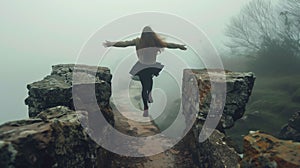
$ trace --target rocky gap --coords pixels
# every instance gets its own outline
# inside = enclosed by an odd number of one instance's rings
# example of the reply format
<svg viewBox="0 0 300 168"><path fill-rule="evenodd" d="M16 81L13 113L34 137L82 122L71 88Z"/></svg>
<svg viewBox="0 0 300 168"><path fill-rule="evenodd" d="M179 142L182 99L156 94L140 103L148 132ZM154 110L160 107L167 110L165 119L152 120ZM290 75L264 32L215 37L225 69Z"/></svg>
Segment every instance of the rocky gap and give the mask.
<svg viewBox="0 0 300 168"><path fill-rule="evenodd" d="M300 167L299 158L300 151L295 149L300 149L299 144L289 141L280 140L265 133L255 132L244 137L244 156L242 160L235 145L226 134L226 130L232 127L235 121L242 117L256 78L252 72L245 73L225 71L227 90L226 95L210 95L211 82L218 82L221 70L214 70L210 79L206 69L200 70L184 70L182 91L183 113L187 120L194 116L189 112L196 110L197 118L190 131L178 144L162 153L147 157L127 157L110 152L93 141L90 136L99 130L103 134L109 134L109 127L98 128L100 120L96 113L99 106L103 115L110 125L122 133L132 136L148 136L158 134L161 130L152 122L138 122L126 118L109 102L111 94L111 76L109 68L83 65L77 65L75 70L73 64L53 65L51 74L40 81L27 85L29 96L25 101L28 106L30 119L9 122L0 126L0 167L138 167L193 167L197 168L212 167L252 167L259 166ZM208 116L208 111L212 97L216 103L221 101L226 96L225 106L219 124L208 139L201 144L197 141L204 122ZM284 139L291 139L299 142L299 111L283 129L280 136ZM136 149L130 152L139 152L139 150L149 150L157 146L145 143L142 149ZM74 70L78 78L89 82L79 83L72 81ZM284 155L279 152L289 149L289 153ZM78 95L72 95L72 89L76 90ZM134 118L136 114L129 112L127 114ZM74 101L79 104L75 112ZM195 92L194 84L199 92ZM96 88L95 93L92 91Z"/></svg>

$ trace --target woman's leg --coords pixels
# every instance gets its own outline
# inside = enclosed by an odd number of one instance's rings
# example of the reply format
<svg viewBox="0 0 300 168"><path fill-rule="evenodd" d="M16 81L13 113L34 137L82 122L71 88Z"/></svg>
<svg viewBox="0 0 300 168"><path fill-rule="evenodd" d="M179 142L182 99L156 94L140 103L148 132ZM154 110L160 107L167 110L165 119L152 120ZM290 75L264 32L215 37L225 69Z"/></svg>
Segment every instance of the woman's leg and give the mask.
<svg viewBox="0 0 300 168"><path fill-rule="evenodd" d="M153 80L152 76L149 75L149 89L148 87L149 94L152 90L153 84Z"/></svg>
<svg viewBox="0 0 300 168"><path fill-rule="evenodd" d="M153 99L151 93L153 85L153 79L151 75L150 81L149 79L150 83L148 93L148 101L149 103L153 103Z"/></svg>
<svg viewBox="0 0 300 168"><path fill-rule="evenodd" d="M142 97L144 106L144 110L147 110L148 108L148 96L151 85L151 80L153 79L146 74L142 73L139 75L142 86Z"/></svg>

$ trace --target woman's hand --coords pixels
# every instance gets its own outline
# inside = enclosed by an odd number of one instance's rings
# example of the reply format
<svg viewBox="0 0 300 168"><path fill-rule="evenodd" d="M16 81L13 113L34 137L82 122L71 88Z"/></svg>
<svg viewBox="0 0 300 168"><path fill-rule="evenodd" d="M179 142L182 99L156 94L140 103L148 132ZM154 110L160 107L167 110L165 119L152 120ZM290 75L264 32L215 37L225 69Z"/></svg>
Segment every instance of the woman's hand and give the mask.
<svg viewBox="0 0 300 168"><path fill-rule="evenodd" d="M114 43L110 41L105 40L107 41L103 42L103 46L105 47L109 47L113 46Z"/></svg>
<svg viewBox="0 0 300 168"><path fill-rule="evenodd" d="M180 45L179 49L183 50L187 50L186 45Z"/></svg>

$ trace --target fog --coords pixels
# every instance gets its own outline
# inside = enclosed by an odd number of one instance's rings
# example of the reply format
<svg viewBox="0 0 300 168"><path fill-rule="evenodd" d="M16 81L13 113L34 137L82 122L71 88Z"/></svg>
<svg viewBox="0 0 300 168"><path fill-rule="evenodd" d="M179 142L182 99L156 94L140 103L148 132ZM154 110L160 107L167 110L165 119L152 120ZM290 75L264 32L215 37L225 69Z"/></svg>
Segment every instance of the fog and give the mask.
<svg viewBox="0 0 300 168"><path fill-rule="evenodd" d="M1 104L0 123L12 120L27 118L27 108L24 103L24 100L27 96L26 84L42 79L45 76L50 73L51 65L65 63L75 63L79 52L83 45L96 30L116 19L130 14L147 11L153 11L174 14L186 19L195 25L206 34L216 48L221 50L225 27L231 17L237 14L242 6L250 0L228 0L224 1L214 0L190 0L184 1L180 0L166 1L142 1L138 0L122 1L110 0L112 1L93 1L49 0L41 1L29 0L25 1L9 0L4 0L0 2L0 9L1 13L0 18L1 23L0 34L1 36L0 41L1 69L0 73L1 81L1 91L0 100ZM99 39L99 48L103 41L108 39ZM110 63L114 66L114 61ZM132 47L130 50L134 51Z"/></svg>

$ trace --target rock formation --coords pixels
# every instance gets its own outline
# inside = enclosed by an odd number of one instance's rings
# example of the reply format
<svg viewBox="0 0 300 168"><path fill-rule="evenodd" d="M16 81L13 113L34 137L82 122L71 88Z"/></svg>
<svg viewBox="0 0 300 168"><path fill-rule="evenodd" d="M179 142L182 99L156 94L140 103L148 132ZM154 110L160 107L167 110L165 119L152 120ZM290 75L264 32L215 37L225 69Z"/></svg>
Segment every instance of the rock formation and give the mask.
<svg viewBox="0 0 300 168"><path fill-rule="evenodd" d="M300 142L300 110L293 115L285 126L283 126L282 130L280 132L279 137L286 140L291 140L295 141Z"/></svg>
<svg viewBox="0 0 300 168"><path fill-rule="evenodd" d="M85 96L87 100L90 100L89 95L95 95L98 103L101 109L109 108L109 100L111 93L111 88L110 84L112 76L109 69L104 67L97 67L82 65L76 65L76 69L74 68L75 64L64 64L62 65L56 65L52 66L52 71L50 75L46 76L43 80L31 83L27 85L28 91L28 96L25 101L25 104L28 105L29 116L32 117L36 116L40 112L49 108L57 106L64 106L68 107L74 111L74 107L73 100L77 98L76 95L72 95L72 89L84 90L84 93L80 93ZM73 83L72 76L77 74L77 78L82 77L83 80ZM105 117L112 119L111 113L104 113ZM74 74L75 70L77 72Z"/></svg>
<svg viewBox="0 0 300 168"><path fill-rule="evenodd" d="M234 121L241 118L245 111L246 104L251 94L252 89L254 84L255 78L254 74L250 72L246 73L243 73L226 71L225 74L226 88L226 97L223 95L214 95L217 102L222 101L226 98L226 100L220 123L218 129L223 132L225 128L226 129L230 128L234 125ZM183 104L185 111L195 110L199 109L198 118L204 121L206 118L208 113L212 98L211 92L211 82L218 83L220 78L222 78L222 74L218 70L210 71L214 73L209 75L206 69L201 70L184 70L183 89L183 101L188 102ZM199 91L195 92L191 86L195 86L195 82L198 84ZM191 98L195 98L198 96L190 96L194 94L199 94L198 100L188 100ZM194 103L200 101L200 103ZM197 104L200 107L196 107Z"/></svg>
<svg viewBox="0 0 300 168"><path fill-rule="evenodd" d="M214 70L210 79L206 70L185 70L183 78L183 94L182 101L187 102L183 104L183 111L187 120L192 117L188 111L196 111L196 120L188 134L174 147L160 154L143 158L132 158L115 154L105 150L91 139L90 135L99 124L97 116L99 109L109 124L125 134L136 136L143 136L154 135L160 130L150 122L144 123L135 122L125 118L110 107L111 85L112 76L108 68L79 65L67 64L53 66L51 74L42 80L28 85L29 95L25 102L28 106L30 119L9 122L0 126L0 167L113 167L124 166L128 163L127 167L155 167L163 166L182 167L238 167L239 163L243 166L262 165L298 166L299 151L293 151L299 149L299 144L275 139L265 134L251 134L245 138L245 156L242 162L239 155L232 147L225 134L226 130L234 125L234 121L242 117L254 83L255 78L252 73L225 72L225 81L227 86L225 107L219 123L210 136L203 143L199 143L199 134L207 117L210 103L213 97L215 102L220 102L225 95L211 95L211 82L217 82L221 71ZM289 130L294 129L298 131L299 113L296 114L285 129ZM148 144L142 148L144 150L155 148ZM106 134L106 128L101 128L101 134ZM192 84L197 84L197 91L193 90ZM286 156L279 151L290 151ZM74 76L78 79L84 80L74 81ZM86 125L78 121L87 121ZM264 164L261 160L269 162Z"/></svg>
<svg viewBox="0 0 300 168"><path fill-rule="evenodd" d="M243 160L241 162L241 166L248 168L264 167L273 168L300 168L300 143L294 143L291 141L284 140L280 140L270 135L263 133L258 132L254 132L244 137L244 151L245 151Z"/></svg>
<svg viewBox="0 0 300 168"><path fill-rule="evenodd" d="M202 143L199 142L199 134L207 117L212 97L211 92L210 94L212 81L216 83L220 81L220 78L224 78L224 77L219 70L213 70L209 77L207 70L203 69L204 70L184 70L183 87L183 94L182 98L183 104L183 114L189 119L197 115L196 120L188 136L193 137L188 140L185 139L186 143L189 143L192 148L189 150L194 151L194 159L201 164L205 163L205 167L236 167L240 159L238 153L229 145L229 141L226 141L226 137L224 133L224 129L228 129L234 125L234 121L242 117L245 110L245 107L251 93L255 78L254 73L241 73L225 71L225 81L227 86L226 95L226 100L223 113L222 114L221 119L217 127L208 139ZM214 95L215 101L220 102L224 100L224 95ZM196 92L194 86L198 86ZM196 114L191 113L193 110ZM221 103L217 103L218 106Z"/></svg>
<svg viewBox="0 0 300 168"><path fill-rule="evenodd" d="M77 117L78 114L66 107L62 106L57 106L41 112L37 116L30 119L9 122L0 126L0 168L15 167L45 167L43 168L52 167L99 167L108 166L109 162L110 153L105 150L98 145L87 135Z"/></svg>
<svg viewBox="0 0 300 168"><path fill-rule="evenodd" d="M0 167L93 167L107 164L109 153L99 146L88 136L86 132L92 133L96 130L102 134L106 134L105 127L98 128L101 121L98 117L101 108L101 112L110 125L114 126L114 118L109 104L109 100L111 93L111 76L109 68L80 65L76 65L76 70L73 64L65 64L52 66L52 72L42 80L28 85L28 98L24 101L28 106L29 115L31 119L9 122L1 126L0 130L0 135L1 139L0 144L1 156ZM84 79L77 81L73 80L74 75L79 79ZM75 111L74 100L77 101L76 112ZM97 97L94 102L92 96ZM80 113L81 118L77 118ZM84 132L83 125L86 129Z"/></svg>

